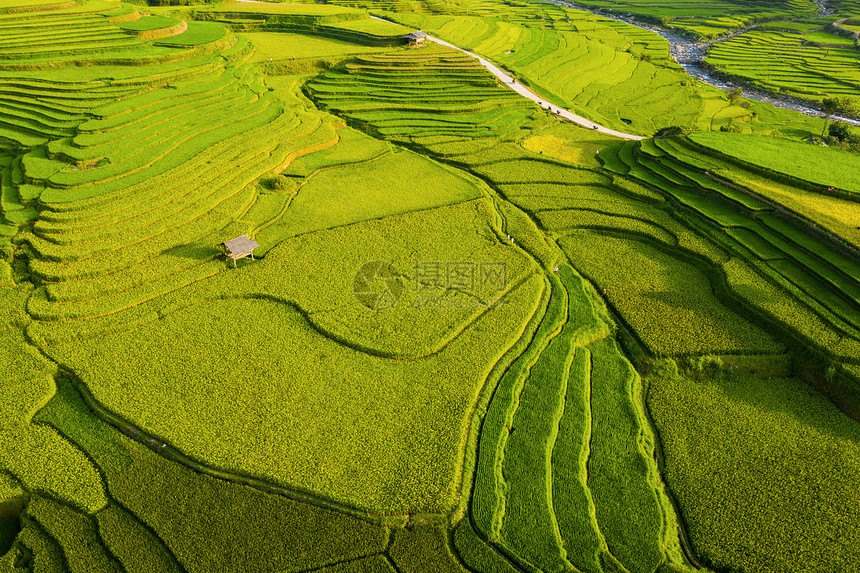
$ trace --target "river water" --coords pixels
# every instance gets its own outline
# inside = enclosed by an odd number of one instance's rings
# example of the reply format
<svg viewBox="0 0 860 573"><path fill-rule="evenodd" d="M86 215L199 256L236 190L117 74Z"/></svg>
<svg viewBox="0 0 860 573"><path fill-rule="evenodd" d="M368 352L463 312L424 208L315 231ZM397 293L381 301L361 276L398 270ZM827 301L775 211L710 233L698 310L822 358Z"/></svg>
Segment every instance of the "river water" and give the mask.
<svg viewBox="0 0 860 573"><path fill-rule="evenodd" d="M752 100L769 103L780 108L793 110L814 117L824 117L824 113L799 99L778 96L765 91L752 89L714 76L704 65L703 60L707 53L708 47L717 42L698 43L650 25L619 16L599 13L580 5L562 0L544 0L551 3L573 9L585 11L654 32L666 39L669 44L671 57L690 75L705 83L722 90L741 88L743 97ZM860 120L831 114L831 119L848 123L860 127ZM819 0L819 16L833 13ZM719 40L723 41L747 31L752 28L745 28Z"/></svg>

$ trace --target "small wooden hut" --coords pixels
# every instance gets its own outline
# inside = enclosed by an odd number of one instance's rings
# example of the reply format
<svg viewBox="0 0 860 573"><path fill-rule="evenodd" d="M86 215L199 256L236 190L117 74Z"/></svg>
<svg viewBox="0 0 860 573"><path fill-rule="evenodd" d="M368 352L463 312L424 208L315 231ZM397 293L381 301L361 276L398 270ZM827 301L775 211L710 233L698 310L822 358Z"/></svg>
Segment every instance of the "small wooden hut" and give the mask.
<svg viewBox="0 0 860 573"><path fill-rule="evenodd" d="M427 35L424 31L419 30L402 36L402 39L405 40L408 45L413 46L423 46L425 42Z"/></svg>
<svg viewBox="0 0 860 573"><path fill-rule="evenodd" d="M234 266L236 268L236 261L241 258L248 256L251 256L253 261L253 250L260 246L257 242L251 239L246 235L241 236L227 241L221 244L226 248L226 256L233 260Z"/></svg>

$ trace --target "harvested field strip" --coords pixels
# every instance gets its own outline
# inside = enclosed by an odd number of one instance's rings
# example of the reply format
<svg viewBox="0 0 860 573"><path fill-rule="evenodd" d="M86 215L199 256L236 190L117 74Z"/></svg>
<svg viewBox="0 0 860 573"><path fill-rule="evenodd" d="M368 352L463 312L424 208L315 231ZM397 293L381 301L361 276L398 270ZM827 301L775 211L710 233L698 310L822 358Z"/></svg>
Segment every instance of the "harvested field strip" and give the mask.
<svg viewBox="0 0 860 573"><path fill-rule="evenodd" d="M558 335L551 340L530 369L516 402L504 448L504 456L501 470L505 480L505 499L500 544L523 561L541 570L559 570L568 565L561 544L561 536L553 509L551 453L556 439L573 352L570 330L577 327L567 322Z"/></svg>
<svg viewBox="0 0 860 573"><path fill-rule="evenodd" d="M590 381L591 353L585 348L576 348L567 381L563 412L558 428L558 433L552 452L552 494L553 510L562 540L562 546L568 559L578 570L591 572L601 571L599 556L606 544L596 519L593 499L587 483L587 461L590 455L591 433Z"/></svg>
<svg viewBox="0 0 860 573"><path fill-rule="evenodd" d="M498 541L504 513L505 480L502 471L504 452L510 428L516 409L516 404L529 370L548 343L549 338L558 334L565 319L566 296L562 291L561 281L553 280L551 284L551 293L545 315L529 346L502 377L488 407L481 432L472 505L476 524L483 535L492 541Z"/></svg>
<svg viewBox="0 0 860 573"><path fill-rule="evenodd" d="M639 406L641 389L638 375L621 353L613 339L607 338L591 345L592 360L590 402L591 412L590 455L588 459L588 484L593 496L596 518L611 553L630 571L653 571L663 561L662 512L657 494L660 483L653 460L653 437L645 433L647 423Z"/></svg>

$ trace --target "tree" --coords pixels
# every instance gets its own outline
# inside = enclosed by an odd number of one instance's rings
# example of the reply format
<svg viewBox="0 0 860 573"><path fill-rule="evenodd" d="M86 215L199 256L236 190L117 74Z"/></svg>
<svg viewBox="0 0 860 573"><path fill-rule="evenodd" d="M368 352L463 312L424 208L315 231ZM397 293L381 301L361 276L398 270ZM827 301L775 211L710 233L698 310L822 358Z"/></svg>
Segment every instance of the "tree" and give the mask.
<svg viewBox="0 0 860 573"><path fill-rule="evenodd" d="M841 107L841 103L840 98L824 98L822 103L824 108L825 120L824 126L822 130L822 138L825 135L831 115L835 112Z"/></svg>
<svg viewBox="0 0 860 573"><path fill-rule="evenodd" d="M736 105L740 102L743 94L742 88L738 87L729 92L728 97L731 104Z"/></svg>
<svg viewBox="0 0 860 573"><path fill-rule="evenodd" d="M842 112L848 115L855 116L860 115L860 108L857 104L857 98L845 97L837 98L839 102L839 107Z"/></svg>

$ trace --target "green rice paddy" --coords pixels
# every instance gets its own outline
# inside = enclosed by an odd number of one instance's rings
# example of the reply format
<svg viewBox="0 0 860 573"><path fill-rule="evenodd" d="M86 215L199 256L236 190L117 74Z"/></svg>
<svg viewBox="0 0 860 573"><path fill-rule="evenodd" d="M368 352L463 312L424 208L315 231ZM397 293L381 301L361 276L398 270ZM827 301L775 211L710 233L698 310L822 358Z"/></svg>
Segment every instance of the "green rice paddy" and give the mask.
<svg viewBox="0 0 860 573"><path fill-rule="evenodd" d="M761 88L819 101L825 97L846 97L855 100L860 82L860 53L855 48L855 43L853 39L833 34L827 30L832 28L819 25L815 30L778 29L754 29L711 47L705 62L718 71L743 80Z"/></svg>
<svg viewBox="0 0 860 573"><path fill-rule="evenodd" d="M507 3L490 0L239 4L149 7L104 1L0 0L0 539L0 572L374 572L405 573L850 571L860 531L855 508L860 409L860 211L854 154L799 142L822 129L822 121L763 104L747 105L684 75L659 36L608 18L535 0ZM784 3L594 2L589 5L647 16L704 37L759 21L809 16L811 4L792 0ZM710 57L746 58L730 51L750 38L800 38L804 58L829 49L830 72L791 76L791 89L855 95L845 71L853 50L842 37L796 22L770 25L715 46ZM399 37L418 27L490 59L549 101L617 130L650 137L666 127L690 134L629 141L577 126L519 96L468 55L433 43L409 47ZM253 258L225 259L222 243L245 234L259 244Z"/></svg>

